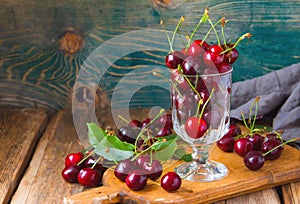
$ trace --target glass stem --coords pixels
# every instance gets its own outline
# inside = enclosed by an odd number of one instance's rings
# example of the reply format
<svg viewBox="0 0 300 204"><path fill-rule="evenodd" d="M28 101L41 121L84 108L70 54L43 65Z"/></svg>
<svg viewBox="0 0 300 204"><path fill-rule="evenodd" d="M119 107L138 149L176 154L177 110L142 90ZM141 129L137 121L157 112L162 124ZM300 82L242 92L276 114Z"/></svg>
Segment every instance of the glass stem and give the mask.
<svg viewBox="0 0 300 204"><path fill-rule="evenodd" d="M206 164L209 156L209 145L205 144L200 144L194 143L192 147L193 149L192 155L191 155L194 162L196 162L198 164Z"/></svg>

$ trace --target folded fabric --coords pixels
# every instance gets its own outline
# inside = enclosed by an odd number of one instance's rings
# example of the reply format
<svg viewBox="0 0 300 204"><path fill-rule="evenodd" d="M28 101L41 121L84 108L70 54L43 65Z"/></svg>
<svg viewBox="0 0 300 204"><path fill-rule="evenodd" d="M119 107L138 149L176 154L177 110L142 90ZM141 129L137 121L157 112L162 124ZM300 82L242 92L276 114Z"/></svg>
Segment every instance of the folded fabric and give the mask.
<svg viewBox="0 0 300 204"><path fill-rule="evenodd" d="M245 118L249 118L249 111L251 104L257 96L260 96L258 114L260 116L265 116L272 112L276 111L273 118L273 129L278 130L284 130L282 136L285 141L293 138L300 137L300 62L276 71L271 72L263 76L239 82L233 83L232 89L231 110L231 117L242 121L241 114L244 112Z"/></svg>

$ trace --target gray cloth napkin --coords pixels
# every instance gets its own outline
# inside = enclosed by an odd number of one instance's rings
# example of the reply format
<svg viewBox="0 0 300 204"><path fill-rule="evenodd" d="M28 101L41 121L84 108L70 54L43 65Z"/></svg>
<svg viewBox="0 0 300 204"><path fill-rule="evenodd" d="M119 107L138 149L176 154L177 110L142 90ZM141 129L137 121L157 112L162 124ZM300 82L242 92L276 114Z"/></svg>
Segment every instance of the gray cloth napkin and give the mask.
<svg viewBox="0 0 300 204"><path fill-rule="evenodd" d="M251 104L258 95L260 98L259 103L258 116L264 116L275 111L273 119L273 129L278 130L284 130L282 136L284 140L288 140L292 138L300 137L300 63L283 68L277 71L274 71L260 77L239 82L233 83L231 105L231 117L242 121L241 113L244 113L245 117L249 118L249 111Z"/></svg>

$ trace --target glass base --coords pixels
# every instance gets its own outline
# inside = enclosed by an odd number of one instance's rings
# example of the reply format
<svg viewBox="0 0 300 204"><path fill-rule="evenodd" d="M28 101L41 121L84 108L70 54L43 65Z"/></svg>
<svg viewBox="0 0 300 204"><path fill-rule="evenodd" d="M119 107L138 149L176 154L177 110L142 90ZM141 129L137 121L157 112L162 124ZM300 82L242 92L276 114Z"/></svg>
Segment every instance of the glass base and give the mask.
<svg viewBox="0 0 300 204"><path fill-rule="evenodd" d="M175 168L175 172L182 178L186 180L200 182L206 182L218 180L225 177L228 173L228 169L227 168L224 164L210 160L206 162L208 163L203 164L199 164L199 163L194 161L188 163L184 163Z"/></svg>

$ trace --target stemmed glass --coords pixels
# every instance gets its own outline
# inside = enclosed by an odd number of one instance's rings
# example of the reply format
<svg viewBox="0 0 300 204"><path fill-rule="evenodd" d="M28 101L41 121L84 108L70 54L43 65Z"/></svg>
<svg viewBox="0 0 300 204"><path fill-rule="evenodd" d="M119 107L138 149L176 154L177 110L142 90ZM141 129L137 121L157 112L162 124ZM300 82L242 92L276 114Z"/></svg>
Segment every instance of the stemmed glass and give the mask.
<svg viewBox="0 0 300 204"><path fill-rule="evenodd" d="M173 129L187 144L188 148L192 147L192 162L186 162L175 168L175 172L181 177L187 180L194 181L212 181L220 179L226 176L228 172L228 170L224 164L209 159L209 155L214 146L216 141L223 135L225 134L228 129L230 121L229 115L230 111L230 97L232 81L232 69L224 73L212 72L201 75L184 75L180 73L178 69L170 71L172 111Z"/></svg>

